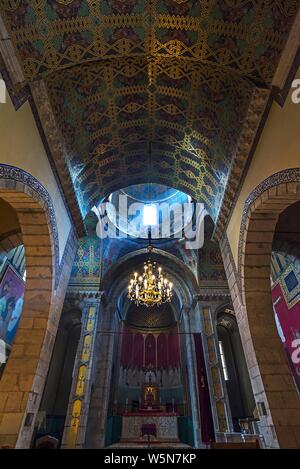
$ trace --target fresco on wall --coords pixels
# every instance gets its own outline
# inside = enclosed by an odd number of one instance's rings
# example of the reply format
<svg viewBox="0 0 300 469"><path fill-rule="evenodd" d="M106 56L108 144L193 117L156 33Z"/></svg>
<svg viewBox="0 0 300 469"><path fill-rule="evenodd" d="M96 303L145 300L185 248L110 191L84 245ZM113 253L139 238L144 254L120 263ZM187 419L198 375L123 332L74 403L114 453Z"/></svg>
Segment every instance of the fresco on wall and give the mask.
<svg viewBox="0 0 300 469"><path fill-rule="evenodd" d="M226 275L224 268L222 257L219 247L211 241L206 241L204 248L199 250L199 266L198 275L199 281L214 281L227 282Z"/></svg>
<svg viewBox="0 0 300 469"><path fill-rule="evenodd" d="M25 284L22 278L14 271L10 265L6 264L3 269L4 272L0 284L0 338L10 345L12 345L19 323L22 311Z"/></svg>
<svg viewBox="0 0 300 469"><path fill-rule="evenodd" d="M101 240L96 236L87 236L80 239L78 245L77 254L73 266L70 282L70 287L99 287L99 281L120 258L131 252L146 248L148 243L147 240L134 239L129 237L125 239L115 238L117 239L108 239ZM177 240L160 241L153 241L154 247L167 251L182 260L192 271L196 277L197 265L197 255L194 251L185 249L183 245ZM102 255L99 254L102 250Z"/></svg>
<svg viewBox="0 0 300 469"><path fill-rule="evenodd" d="M70 286L77 287L79 286L84 287L95 288L99 287L99 282L101 273L100 268L100 257L101 243L99 238L94 235L81 238L78 243L77 253L76 256L71 273Z"/></svg>

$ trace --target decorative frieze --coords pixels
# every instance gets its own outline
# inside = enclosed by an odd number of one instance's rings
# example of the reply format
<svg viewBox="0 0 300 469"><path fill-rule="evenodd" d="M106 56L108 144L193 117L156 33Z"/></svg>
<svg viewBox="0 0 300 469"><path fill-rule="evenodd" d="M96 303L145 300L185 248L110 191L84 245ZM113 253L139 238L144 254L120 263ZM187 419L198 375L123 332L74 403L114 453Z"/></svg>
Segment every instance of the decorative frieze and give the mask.
<svg viewBox="0 0 300 469"><path fill-rule="evenodd" d="M253 93L244 122L243 127L231 166L231 169L225 190L220 210L216 222L212 240L216 241L220 240L225 231L230 218L231 213L239 194L239 187L248 158L252 148L253 143L265 110L270 94L270 90L268 89L256 88Z"/></svg>

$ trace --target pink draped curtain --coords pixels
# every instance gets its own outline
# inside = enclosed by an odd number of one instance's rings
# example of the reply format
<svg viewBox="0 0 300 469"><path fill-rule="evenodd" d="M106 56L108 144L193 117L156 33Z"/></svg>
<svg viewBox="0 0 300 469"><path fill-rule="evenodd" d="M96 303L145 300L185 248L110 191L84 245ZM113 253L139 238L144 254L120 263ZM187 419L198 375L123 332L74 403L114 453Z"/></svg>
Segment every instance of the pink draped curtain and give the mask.
<svg viewBox="0 0 300 469"><path fill-rule="evenodd" d="M200 414L201 426L202 440L205 444L215 440L213 419L212 417L210 397L207 378L205 364L204 354L201 335L200 333L195 333L194 338L196 358L197 372L197 379L198 383Z"/></svg>
<svg viewBox="0 0 300 469"><path fill-rule="evenodd" d="M148 367L151 365L155 367L156 367L156 343L155 338L153 334L148 334L145 341L145 366Z"/></svg>
<svg viewBox="0 0 300 469"><path fill-rule="evenodd" d="M179 353L179 339L178 332L175 328L173 331L168 334L168 346L169 366L174 367L178 367L179 365L180 360Z"/></svg>
<svg viewBox="0 0 300 469"><path fill-rule="evenodd" d="M143 367L144 355L144 339L142 334L137 332L134 336L133 345L133 353L132 366L137 368L141 368Z"/></svg>
<svg viewBox="0 0 300 469"><path fill-rule="evenodd" d="M158 337L157 342L157 367L160 368L167 368L168 366L168 352L167 337L165 333L161 333Z"/></svg>
<svg viewBox="0 0 300 469"><path fill-rule="evenodd" d="M122 339L121 356L121 365L127 367L129 367L131 364L133 348L133 336L132 332L125 327L123 329Z"/></svg>

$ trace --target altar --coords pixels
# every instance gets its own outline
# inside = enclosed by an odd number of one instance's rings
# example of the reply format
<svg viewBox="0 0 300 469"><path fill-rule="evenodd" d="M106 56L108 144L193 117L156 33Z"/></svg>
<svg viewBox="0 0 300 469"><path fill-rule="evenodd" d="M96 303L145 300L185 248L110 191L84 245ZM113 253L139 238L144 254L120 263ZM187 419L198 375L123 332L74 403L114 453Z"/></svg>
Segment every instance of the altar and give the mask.
<svg viewBox="0 0 300 469"><path fill-rule="evenodd" d="M141 388L141 397L139 402L139 406L134 410L128 411L127 406L125 412L122 413L122 420L121 443L143 442L147 436L148 442L153 441L160 444L171 442L175 443L179 442L178 433L178 414L173 403L171 410L165 406L162 406L159 395L159 386L155 383L156 379L155 372L150 368L145 374L145 381Z"/></svg>
<svg viewBox="0 0 300 469"><path fill-rule="evenodd" d="M174 413L146 411L141 411L133 413L129 412L122 415L122 425L121 442L136 442L143 439L142 432L143 426L155 426L155 435L152 435L156 442L179 442L178 433L178 415Z"/></svg>

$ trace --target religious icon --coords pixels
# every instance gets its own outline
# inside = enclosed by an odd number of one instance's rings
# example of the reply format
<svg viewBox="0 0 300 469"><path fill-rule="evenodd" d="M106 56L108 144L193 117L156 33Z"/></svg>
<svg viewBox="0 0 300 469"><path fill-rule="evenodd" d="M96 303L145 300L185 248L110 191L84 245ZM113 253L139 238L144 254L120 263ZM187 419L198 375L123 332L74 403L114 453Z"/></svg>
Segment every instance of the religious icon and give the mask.
<svg viewBox="0 0 300 469"><path fill-rule="evenodd" d="M14 339L19 323L22 311L25 286L23 279L16 273L10 265L7 266L0 283L0 338L10 345L11 345Z"/></svg>

